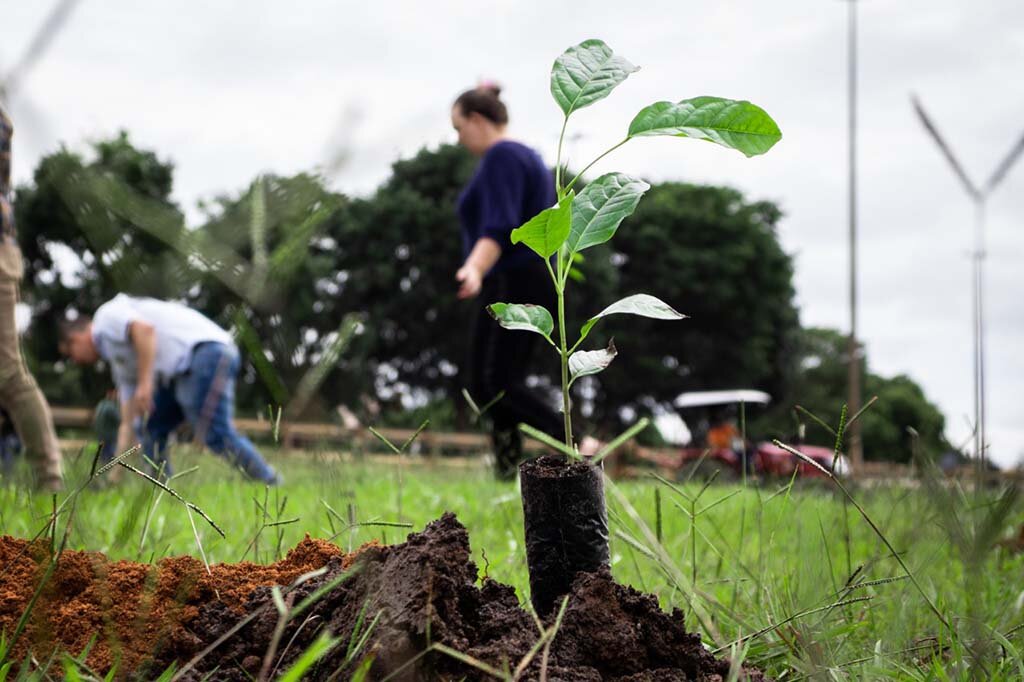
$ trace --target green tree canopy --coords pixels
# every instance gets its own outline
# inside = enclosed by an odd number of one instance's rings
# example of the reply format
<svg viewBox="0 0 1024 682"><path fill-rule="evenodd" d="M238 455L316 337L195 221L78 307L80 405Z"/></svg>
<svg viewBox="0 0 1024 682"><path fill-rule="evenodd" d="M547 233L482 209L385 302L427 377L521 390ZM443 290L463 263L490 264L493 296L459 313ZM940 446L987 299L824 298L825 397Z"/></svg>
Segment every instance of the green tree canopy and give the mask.
<svg viewBox="0 0 1024 682"><path fill-rule="evenodd" d="M740 192L727 188L674 183L654 185L633 215L625 221L616 236L615 251L608 255L617 272L617 295L623 296L642 291L650 292L691 318L674 325L641 318L610 318L601 324L602 333L614 337L621 356L598 380L602 403L613 410L628 405L643 413L657 405L666 406L683 391L734 388L758 388L777 396L785 394L792 374L794 342L799 326L792 282L792 260L780 246L775 229L782 214L773 203L748 201Z"/></svg>
<svg viewBox="0 0 1024 682"><path fill-rule="evenodd" d="M126 292L142 295L171 296L181 292L189 278L186 265L166 242L139 228L124 212L115 211L117 197L126 190L150 203L170 237L184 230L183 217L171 200L173 165L151 152L135 148L124 131L115 138L93 144L87 159L64 148L44 158L34 172L33 183L17 189L15 207L20 241L27 267L22 297L34 311L28 357L39 380L51 397L67 403L89 402L100 397L110 380L93 368L64 367L57 352L57 321L68 307L87 314L117 293Z"/></svg>
<svg viewBox="0 0 1024 682"><path fill-rule="evenodd" d="M339 273L336 267L337 242L328 235L331 225L340 221L346 199L324 188L317 176L301 174L292 177L262 176L236 195L219 197L207 209L207 220L188 240L182 254L201 259L204 266L197 268L196 285L189 291L188 302L226 328L232 329L249 363L238 391L240 405L265 413L267 406L289 408L288 418L326 418L335 404L346 396L335 388L345 385L338 372L347 365L344 352L336 360L331 350L336 343L348 345L338 334L344 335L345 310L338 307ZM305 385L319 369L323 369L314 385Z"/></svg>
<svg viewBox="0 0 1024 682"><path fill-rule="evenodd" d="M945 420L938 408L927 399L919 385L907 376L882 377L869 371L866 361L863 361L865 400L877 395L877 400L860 418L865 459L904 462L910 461L913 454L913 441L908 427L917 431L922 454L934 457L952 448L944 436ZM791 408L798 404L834 428L838 425L842 409L847 397L847 336L833 329L809 328L801 332L798 353L799 368L791 391L792 401L782 405L790 415L776 414L774 419L759 424L772 435L787 437L792 433L794 423ZM832 447L835 437L811 420L807 427L807 442Z"/></svg>

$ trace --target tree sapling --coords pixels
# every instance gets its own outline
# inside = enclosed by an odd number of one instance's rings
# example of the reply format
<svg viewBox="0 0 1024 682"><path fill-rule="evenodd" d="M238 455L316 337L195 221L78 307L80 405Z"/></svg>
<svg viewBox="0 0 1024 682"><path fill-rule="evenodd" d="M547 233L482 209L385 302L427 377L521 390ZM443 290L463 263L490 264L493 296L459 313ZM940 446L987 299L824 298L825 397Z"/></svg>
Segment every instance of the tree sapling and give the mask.
<svg viewBox="0 0 1024 682"><path fill-rule="evenodd" d="M552 313L542 306L497 302L487 308L503 328L539 333L560 357L564 444L547 438L566 457L543 457L520 465L527 549L533 606L545 615L568 589L575 572L594 570L608 563L608 532L600 461L615 448L608 447L584 462L573 438L570 396L571 385L581 377L596 374L608 367L618 352L613 342L603 349L579 349L593 327L603 318L613 314L630 314L667 321L686 317L654 296L639 293L619 300L587 320L574 343L569 346L565 314L565 292L573 264L584 249L610 241L623 220L632 214L649 185L641 179L617 172L603 174L577 193L575 188L582 175L606 155L638 137L664 136L701 139L742 152L748 157L763 154L782 138L779 128L766 112L750 102L703 96L676 102L658 101L640 110L631 121L625 137L594 159L567 183L562 173L562 146L570 115L604 98L639 68L613 52L603 41L592 39L571 47L555 60L551 73L551 93L564 115L558 146L555 177L558 202L510 233L512 243L523 243L545 260L557 297L557 341L551 337L556 327ZM646 424L642 421L629 431L638 431Z"/></svg>

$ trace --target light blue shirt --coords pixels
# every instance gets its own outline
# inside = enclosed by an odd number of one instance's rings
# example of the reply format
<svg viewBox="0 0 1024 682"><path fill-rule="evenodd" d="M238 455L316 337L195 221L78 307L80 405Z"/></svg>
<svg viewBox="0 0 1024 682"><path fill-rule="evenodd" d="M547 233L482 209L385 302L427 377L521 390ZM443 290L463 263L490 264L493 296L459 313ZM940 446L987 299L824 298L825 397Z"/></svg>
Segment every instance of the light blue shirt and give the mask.
<svg viewBox="0 0 1024 682"><path fill-rule="evenodd" d="M233 345L232 336L204 315L182 304L150 298L135 297L120 294L97 309L92 322L92 335L99 354L110 366L113 379L123 400L131 397L137 382L137 355L129 336L129 324L138 321L151 325L155 329L156 345L153 371L157 382L166 385L173 377L188 371L195 346L206 341Z"/></svg>

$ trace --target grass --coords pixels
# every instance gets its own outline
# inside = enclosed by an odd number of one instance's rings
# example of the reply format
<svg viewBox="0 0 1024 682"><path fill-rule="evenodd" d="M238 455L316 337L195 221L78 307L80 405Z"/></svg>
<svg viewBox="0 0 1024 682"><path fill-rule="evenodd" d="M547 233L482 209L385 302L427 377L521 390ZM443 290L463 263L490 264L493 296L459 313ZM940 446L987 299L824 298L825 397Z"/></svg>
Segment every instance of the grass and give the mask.
<svg viewBox="0 0 1024 682"><path fill-rule="evenodd" d="M851 489L851 493L877 528L873 529L844 496L825 483L805 484L777 481L759 485L674 483L651 480L621 481L608 489L613 572L619 580L656 595L665 608L677 608L718 655L741 658L780 679L1020 679L1024 674L1022 623L1024 558L994 546L1024 521L1024 510L1015 496L992 491L977 494L946 487ZM414 468L338 460L322 454L270 454L287 478L286 486L270 490L246 481L213 456L182 452L175 457L178 470L199 469L174 479L172 487L225 531L223 538L208 523L193 523L186 507L140 478L128 474L118 487L87 489L78 499L66 542L69 548L103 551L111 558L150 561L176 554L204 555L210 563L247 559L268 562L280 557L306 533L352 548L372 539L398 543L411 528L419 529L446 510L454 511L468 529L480 573L515 586L524 602L528 597L520 501L514 484L494 482L484 465L460 468L428 463ZM0 486L0 533L31 538L49 525L54 501L8 484ZM87 478L88 463L72 464L72 477Z"/></svg>

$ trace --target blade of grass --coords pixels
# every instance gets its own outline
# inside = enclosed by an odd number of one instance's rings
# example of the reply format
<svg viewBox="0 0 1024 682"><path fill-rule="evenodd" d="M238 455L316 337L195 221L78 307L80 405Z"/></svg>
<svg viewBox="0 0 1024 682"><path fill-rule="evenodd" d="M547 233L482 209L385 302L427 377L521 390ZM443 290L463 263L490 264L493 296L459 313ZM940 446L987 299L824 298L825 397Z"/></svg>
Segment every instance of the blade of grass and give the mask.
<svg viewBox="0 0 1024 682"><path fill-rule="evenodd" d="M580 455L574 449L570 448L563 443L543 432L525 423L521 423L518 427L522 433L552 448L557 450L571 459L580 460Z"/></svg>
<svg viewBox="0 0 1024 682"><path fill-rule="evenodd" d="M871 596L864 596L836 602L823 606L798 612L776 623L773 623L748 635L741 637L725 645L712 650L712 654L717 655L729 648L759 637L786 624L807 616L826 611L851 604L870 601L875 598Z"/></svg>
<svg viewBox="0 0 1024 682"><path fill-rule="evenodd" d="M419 436L430 424L430 420L426 418L417 429L403 444L400 448L400 454L405 452L405 451Z"/></svg>
<svg viewBox="0 0 1024 682"><path fill-rule="evenodd" d="M795 405L795 409L808 417L820 426L828 431L830 435L834 436L838 435L835 430L823 420L816 415L812 413L801 405Z"/></svg>
<svg viewBox="0 0 1024 682"><path fill-rule="evenodd" d="M342 640L323 632L303 653L289 669L279 678L279 682L298 682L303 679L308 671L322 658L334 648Z"/></svg>
<svg viewBox="0 0 1024 682"><path fill-rule="evenodd" d="M226 534L204 511L194 504L185 499L178 493L155 478L131 465L122 462L118 462L121 466L149 481L171 495L182 503L188 508L194 511L204 518L208 523L212 527L220 534L222 538L226 538Z"/></svg>
<svg viewBox="0 0 1024 682"><path fill-rule="evenodd" d="M434 643L430 648L434 650L456 659L463 663L479 670L495 678L502 680L508 679L504 673L481 661L440 643Z"/></svg>
<svg viewBox="0 0 1024 682"><path fill-rule="evenodd" d="M650 423L650 418L644 417L607 444L592 458L591 462L595 465L599 463L608 456L625 443L645 429Z"/></svg>

